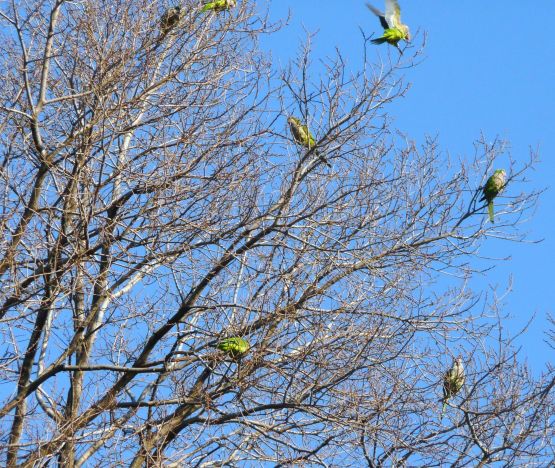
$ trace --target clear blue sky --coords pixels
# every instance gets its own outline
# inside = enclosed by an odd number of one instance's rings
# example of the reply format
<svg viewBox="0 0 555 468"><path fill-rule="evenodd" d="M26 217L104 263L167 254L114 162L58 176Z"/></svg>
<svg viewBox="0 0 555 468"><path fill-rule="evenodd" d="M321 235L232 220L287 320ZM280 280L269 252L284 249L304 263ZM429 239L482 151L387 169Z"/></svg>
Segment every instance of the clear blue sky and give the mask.
<svg viewBox="0 0 555 468"><path fill-rule="evenodd" d="M392 108L393 125L417 141L423 141L426 135L438 135L442 148L454 155L473 155L473 142L483 133L488 138L500 137L510 141L513 158L523 162L528 158L530 148L539 149L542 162L529 174L531 188L548 188L541 198L534 218L524 227L530 234L530 239L544 239L543 243L534 245L513 243L491 239L487 241L483 253L512 257L482 279L488 285L506 286L512 277L513 291L507 299L506 311L515 317L505 325L508 330L516 330L534 314L538 317L527 333L519 341L534 370L539 371L543 362L552 361L555 353L544 342L548 313L555 313L555 286L552 281L555 256L555 223L554 219L555 191L549 184L555 173L555 33L547 25L555 16L555 2L551 0L531 2L509 2L505 0L447 2L443 0L401 1L404 22L410 25L413 34L419 30L415 43L420 44L424 31L427 35L424 62L406 72L406 79L413 85L407 96ZM366 8L363 0L278 0L270 2L271 18L286 18L289 11L293 14L289 26L264 40L264 47L271 50L276 63L284 63L299 50L299 43L305 39L307 31L319 33L313 41L314 58L332 56L336 45L353 66L360 62L361 40L360 27L367 35L381 31L378 21ZM374 1L374 5L383 10L384 1ZM381 53L387 52L382 45Z"/></svg>

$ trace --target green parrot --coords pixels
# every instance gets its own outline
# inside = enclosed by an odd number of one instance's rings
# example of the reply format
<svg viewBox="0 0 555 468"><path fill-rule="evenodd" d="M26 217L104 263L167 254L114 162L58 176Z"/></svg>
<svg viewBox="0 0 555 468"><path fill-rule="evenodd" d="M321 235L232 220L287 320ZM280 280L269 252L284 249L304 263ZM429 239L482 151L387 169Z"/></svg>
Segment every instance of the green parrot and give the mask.
<svg viewBox="0 0 555 468"><path fill-rule="evenodd" d="M487 201L488 205L488 210L489 218L490 222L494 223L494 206L493 201L496 196L503 190L506 184L506 172L502 169L497 169L494 173L487 181L483 189L483 195L480 201Z"/></svg>
<svg viewBox="0 0 555 468"><path fill-rule="evenodd" d="M442 418L447 406L447 400L458 393L464 385L465 379L464 367L463 365L462 358L459 356L454 362L453 366L445 373L443 385L443 399Z"/></svg>
<svg viewBox="0 0 555 468"><path fill-rule="evenodd" d="M170 8L162 15L160 22L160 28L162 36L164 36L173 28L177 25L181 18L182 13L180 5Z"/></svg>
<svg viewBox="0 0 555 468"><path fill-rule="evenodd" d="M211 10L216 11L214 12L219 12L231 9L231 8L236 6L237 3L236 0L216 0L205 4L201 11L204 12Z"/></svg>
<svg viewBox="0 0 555 468"><path fill-rule="evenodd" d="M310 132L307 125L303 125L301 121L298 118L290 116L287 120L289 124L291 132L296 143L310 149L315 145L315 140L313 136ZM321 161L331 168L332 166L323 155L316 150L313 152L318 156Z"/></svg>
<svg viewBox="0 0 555 468"><path fill-rule="evenodd" d="M367 2L366 5L380 20L381 26L385 29L382 37L370 41L375 44L382 44L386 42L396 47L402 55L402 51L398 44L400 40L410 41L410 34L409 27L401 22L400 12L401 13L400 7L397 0L386 0L386 9L385 14Z"/></svg>
<svg viewBox="0 0 555 468"><path fill-rule="evenodd" d="M250 344L246 339L238 337L230 337L222 340L218 343L216 347L220 350L224 352L230 357L234 359L238 359L242 357L247 354L250 348Z"/></svg>

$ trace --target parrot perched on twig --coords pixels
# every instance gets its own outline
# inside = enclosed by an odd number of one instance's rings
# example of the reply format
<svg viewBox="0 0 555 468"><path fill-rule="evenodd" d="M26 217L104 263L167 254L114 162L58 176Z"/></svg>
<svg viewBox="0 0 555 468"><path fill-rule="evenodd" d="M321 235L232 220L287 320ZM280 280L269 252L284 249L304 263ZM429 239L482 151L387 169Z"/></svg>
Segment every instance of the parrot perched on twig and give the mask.
<svg viewBox="0 0 555 468"><path fill-rule="evenodd" d="M291 132L296 143L310 149L315 146L315 140L313 136L310 132L307 125L302 124L302 122L298 118L290 116L287 120L289 124ZM319 157L319 159L323 162L329 167L331 168L331 164L327 160L321 153L314 149L314 153Z"/></svg>
<svg viewBox="0 0 555 468"><path fill-rule="evenodd" d="M236 0L216 0L205 4L201 11L204 12L211 10L215 12L219 12L231 9L231 8L236 6L237 3Z"/></svg>
<svg viewBox="0 0 555 468"><path fill-rule="evenodd" d="M180 20L182 15L180 6L174 6L176 7L169 8L162 16L160 21L160 25L161 35L164 36L173 28L177 25Z"/></svg>
<svg viewBox="0 0 555 468"><path fill-rule="evenodd" d="M461 357L457 357L452 367L445 373L443 385L443 399L442 418L446 409L448 400L459 392L463 386L465 381L465 375L463 362Z"/></svg>
<svg viewBox="0 0 555 468"><path fill-rule="evenodd" d="M487 201L488 205L488 210L489 218L490 222L494 223L494 206L493 201L498 194L503 190L506 184L506 172L502 169L497 169L494 173L487 181L483 189L483 195L480 201Z"/></svg>
<svg viewBox="0 0 555 468"><path fill-rule="evenodd" d="M230 337L222 340L217 344L217 348L225 353L233 359L239 359L248 353L250 349L250 344L246 339L238 337Z"/></svg>
<svg viewBox="0 0 555 468"><path fill-rule="evenodd" d="M408 26L402 23L400 15L401 11L397 0L386 0L386 11L384 13L368 3L366 5L380 20L381 25L384 29L384 32L382 36L371 41L373 44L382 44L386 42L396 47L402 55L402 51L398 44L400 40L410 41L410 31Z"/></svg>

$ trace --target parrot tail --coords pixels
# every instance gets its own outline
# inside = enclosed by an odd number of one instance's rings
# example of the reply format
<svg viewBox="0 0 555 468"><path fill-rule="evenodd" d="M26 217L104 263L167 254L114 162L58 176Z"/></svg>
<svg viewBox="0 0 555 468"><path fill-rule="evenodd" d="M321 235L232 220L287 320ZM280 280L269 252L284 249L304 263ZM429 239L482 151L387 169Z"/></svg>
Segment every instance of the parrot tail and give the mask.
<svg viewBox="0 0 555 468"><path fill-rule="evenodd" d="M490 201L488 204L488 209L489 219L491 223L494 223L494 206L493 201Z"/></svg>
<svg viewBox="0 0 555 468"><path fill-rule="evenodd" d="M320 159L328 168L332 168L332 166L330 162L325 158L321 156Z"/></svg>
<svg viewBox="0 0 555 468"><path fill-rule="evenodd" d="M322 156L319 156L319 158L328 168L332 168L332 166L326 158Z"/></svg>
<svg viewBox="0 0 555 468"><path fill-rule="evenodd" d="M213 9L214 5L213 3L209 3L205 5L204 6L201 10L201 12L205 12L210 10Z"/></svg>
<svg viewBox="0 0 555 468"><path fill-rule="evenodd" d="M441 415L441 419L443 419L447 406L447 399L444 399L443 402L442 412Z"/></svg>
<svg viewBox="0 0 555 468"><path fill-rule="evenodd" d="M371 43L376 44L382 44L386 42L387 40L383 37L382 37L375 39L371 40Z"/></svg>
<svg viewBox="0 0 555 468"><path fill-rule="evenodd" d="M327 167L332 168L332 166L329 162L322 154L322 153L317 150L314 150L314 154L325 164L326 164Z"/></svg>

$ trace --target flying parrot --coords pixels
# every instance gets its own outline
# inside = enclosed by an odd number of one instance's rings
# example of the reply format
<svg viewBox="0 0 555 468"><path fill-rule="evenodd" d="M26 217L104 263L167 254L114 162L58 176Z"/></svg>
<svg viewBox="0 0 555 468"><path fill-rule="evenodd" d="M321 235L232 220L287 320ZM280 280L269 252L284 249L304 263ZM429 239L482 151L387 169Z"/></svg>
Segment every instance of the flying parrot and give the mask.
<svg viewBox="0 0 555 468"><path fill-rule="evenodd" d="M384 28L383 36L373 40L371 42L375 44L382 44L386 42L394 46L402 53L398 43L401 40L410 41L410 34L409 27L401 22L400 12L401 13L400 7L397 0L386 0L385 14L367 2L366 5L379 19L382 27Z"/></svg>
<svg viewBox="0 0 555 468"><path fill-rule="evenodd" d="M205 4L201 11L204 12L211 10L216 11L214 12L219 12L231 9L231 8L236 6L237 2L236 0L216 0Z"/></svg>
<svg viewBox="0 0 555 468"><path fill-rule="evenodd" d="M165 36L171 29L175 27L181 18L181 6L175 6L165 11L161 18L160 23L160 28L162 36Z"/></svg>
<svg viewBox="0 0 555 468"><path fill-rule="evenodd" d="M494 173L487 181L483 189L483 195L480 201L486 200L488 204L488 210L489 218L490 222L494 223L494 206L493 201L496 196L504 189L506 182L506 172L502 169L497 169Z"/></svg>
<svg viewBox="0 0 555 468"><path fill-rule="evenodd" d="M296 143L309 149L311 149L315 144L315 140L313 136L310 132L307 125L303 125L301 121L298 118L290 116L287 120L289 124L291 132ZM330 168L332 167L325 157L320 154L316 149L314 152L319 158L323 162Z"/></svg>
<svg viewBox="0 0 555 468"><path fill-rule="evenodd" d="M234 359L238 359L247 354L250 348L249 342L243 338L237 337L230 337L222 340L218 343L216 347L220 350L224 352L229 356Z"/></svg>
<svg viewBox="0 0 555 468"><path fill-rule="evenodd" d="M445 373L443 385L443 400L442 417L445 412L448 400L459 392L464 384L465 380L464 366L461 357L457 357L452 367Z"/></svg>

